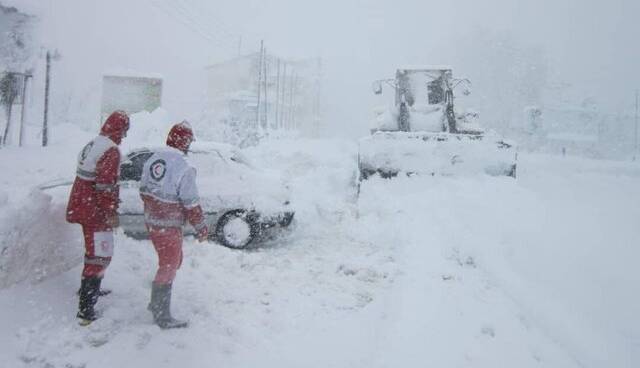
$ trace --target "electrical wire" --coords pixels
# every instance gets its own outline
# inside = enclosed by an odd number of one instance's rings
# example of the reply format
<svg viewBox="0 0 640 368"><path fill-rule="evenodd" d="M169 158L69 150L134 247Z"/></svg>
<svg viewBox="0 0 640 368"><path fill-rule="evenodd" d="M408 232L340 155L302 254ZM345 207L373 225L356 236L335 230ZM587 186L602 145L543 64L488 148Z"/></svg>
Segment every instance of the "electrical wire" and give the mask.
<svg viewBox="0 0 640 368"><path fill-rule="evenodd" d="M193 26L189 21L184 19L184 16L178 17L175 12L172 12L171 6L166 7L167 4L162 2L158 0L151 0L150 3L157 9L177 22L181 24L194 33L207 40L213 43L222 48L227 49L234 50L228 44L224 44L218 39L205 32L200 29Z"/></svg>
<svg viewBox="0 0 640 368"><path fill-rule="evenodd" d="M164 3L177 12L181 14L185 19L210 37L215 39L219 42L224 43L231 48L235 48L235 42L231 41L227 38L223 38L217 33L212 32L208 25L190 12L184 5L177 1L175 2L166 2Z"/></svg>
<svg viewBox="0 0 640 368"><path fill-rule="evenodd" d="M208 25L212 25L216 28L218 32L224 33L228 37L234 39L238 38L240 36L229 30L230 27L208 9L204 7L196 1L190 1L184 0L180 1L176 0L174 2L178 3L182 3L183 8L187 9L191 9L192 14L201 16L206 17L207 23Z"/></svg>
<svg viewBox="0 0 640 368"><path fill-rule="evenodd" d="M220 32L225 34L229 38L236 42L242 39L243 43L259 45L261 38L248 33L245 29L242 33L231 31L234 27L232 27L224 21L208 7L204 6L199 0L180 0L184 6L192 9L192 13L197 14L200 18L205 17L207 26L213 26ZM178 0L173 0L177 2Z"/></svg>

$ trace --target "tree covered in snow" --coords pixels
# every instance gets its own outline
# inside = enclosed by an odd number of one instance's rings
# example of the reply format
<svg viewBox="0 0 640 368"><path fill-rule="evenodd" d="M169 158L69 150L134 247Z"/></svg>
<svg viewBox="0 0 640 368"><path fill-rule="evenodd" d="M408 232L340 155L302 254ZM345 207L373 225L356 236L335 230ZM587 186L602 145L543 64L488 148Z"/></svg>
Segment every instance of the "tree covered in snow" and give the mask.
<svg viewBox="0 0 640 368"><path fill-rule="evenodd" d="M33 39L31 33L31 23L33 18L25 14L19 12L16 8L2 6L0 3L0 70L4 69L14 71L20 71L25 65L32 53L33 43Z"/></svg>

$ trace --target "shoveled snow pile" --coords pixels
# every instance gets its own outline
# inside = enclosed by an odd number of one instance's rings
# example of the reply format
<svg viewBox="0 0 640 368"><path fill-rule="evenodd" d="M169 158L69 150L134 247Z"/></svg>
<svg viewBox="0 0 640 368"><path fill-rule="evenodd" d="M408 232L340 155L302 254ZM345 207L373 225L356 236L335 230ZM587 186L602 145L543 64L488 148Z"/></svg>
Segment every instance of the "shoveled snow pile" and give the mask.
<svg viewBox="0 0 640 368"><path fill-rule="evenodd" d="M75 154L65 144L47 148L32 147L23 149L7 147L0 150L0 169L4 173L0 180L0 288L22 281L27 280L31 282L46 279L61 272L66 271L80 263L82 259L82 245L72 226L64 221L64 206L59 203L54 203L50 197L37 190L37 186L47 181L62 178L73 178L75 170ZM75 129L70 131L82 138L82 132Z"/></svg>
<svg viewBox="0 0 640 368"><path fill-rule="evenodd" d="M164 145L167 135L173 124L178 122L172 122L169 115L166 110L159 108L152 112L143 111L130 116L130 127L126 137L121 144L120 148L123 155L133 149L143 147L156 147Z"/></svg>
<svg viewBox="0 0 640 368"><path fill-rule="evenodd" d="M32 282L46 279L50 276L70 269L81 261L83 249L82 245L74 235L69 226L65 221L64 205L52 205L51 198L37 190L33 190L22 202L21 206L0 205L0 287L6 287L17 282L27 280Z"/></svg>
<svg viewBox="0 0 640 368"><path fill-rule="evenodd" d="M640 168L637 164L525 155L520 157L519 178L479 176L455 177L400 177L392 181L373 177L362 185L356 197L357 143L339 140L273 140L244 151L259 166L279 171L289 181L297 218L293 228L252 251L239 251L185 239L183 264L175 281L173 314L189 319L192 325L186 330L164 331L153 325L146 307L157 260L150 241L131 240L118 233L114 260L103 284L115 291L97 303L104 316L86 329L74 321L81 264L36 282L22 282L0 290L0 367L192 367L213 366L236 367L396 367L400 366L525 367L634 367L640 363L640 320L634 316L640 308L640 296L633 292L640 281L635 264L640 252L635 245L640 237ZM45 181L72 172L77 147L50 149L55 168L45 165L31 149L22 150L22 164L33 168L30 181ZM10 215L31 192L24 177L3 158L0 164L17 178L3 178L2 216L21 222L20 218ZM80 229L73 226L65 230L54 209L36 211L56 225L52 231L79 240Z"/></svg>

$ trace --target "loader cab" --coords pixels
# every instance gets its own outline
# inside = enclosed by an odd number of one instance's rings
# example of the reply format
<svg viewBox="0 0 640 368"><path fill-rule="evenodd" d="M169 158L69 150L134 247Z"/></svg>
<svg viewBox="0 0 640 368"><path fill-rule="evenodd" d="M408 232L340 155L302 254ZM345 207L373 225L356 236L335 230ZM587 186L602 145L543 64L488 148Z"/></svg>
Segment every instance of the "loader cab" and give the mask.
<svg viewBox="0 0 640 368"><path fill-rule="evenodd" d="M442 105L446 103L446 97L447 91L451 89L452 70L447 68L427 68L421 69L417 68L415 69L398 69L396 72L396 90L395 103L398 107L404 102L410 107L417 103L419 105Z"/></svg>
<svg viewBox="0 0 640 368"><path fill-rule="evenodd" d="M515 147L492 132L485 132L477 122L478 113L454 109L454 91L460 91L462 95L469 95L471 83L467 78L453 78L451 68L440 66L397 68L394 79L381 79L373 83L374 93L380 94L384 83L395 91L395 105L390 106L392 101L386 101L384 106L375 108L370 135L359 140L358 153L359 183L373 176L388 179L396 177L468 175L474 173L515 177L517 157ZM358 193L364 188L358 185Z"/></svg>
<svg viewBox="0 0 640 368"><path fill-rule="evenodd" d="M385 83L394 90L394 109L376 108L370 131L409 132L419 131L456 133L471 132L481 132L480 128L467 124L467 113L457 114L454 108L454 91L462 87L462 95L469 95L470 82L466 79L453 79L452 68L445 66L425 66L421 67L415 67L397 68L394 78L377 80L373 83L372 87L374 94L382 94Z"/></svg>

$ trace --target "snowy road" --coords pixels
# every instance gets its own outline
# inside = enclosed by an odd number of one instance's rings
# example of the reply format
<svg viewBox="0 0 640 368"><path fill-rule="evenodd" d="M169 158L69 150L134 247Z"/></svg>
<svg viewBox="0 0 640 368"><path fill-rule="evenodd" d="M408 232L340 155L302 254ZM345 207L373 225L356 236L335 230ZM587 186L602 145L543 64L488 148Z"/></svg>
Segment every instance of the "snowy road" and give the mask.
<svg viewBox="0 0 640 368"><path fill-rule="evenodd" d="M483 367L508 366L527 367L633 367L640 364L640 320L633 314L640 309L640 297L634 292L640 280L634 261L640 256L637 246L640 235L640 169L638 165L542 156L522 156L518 180L488 177L371 179L362 186L360 199L356 201L354 184L355 144L348 141L275 141L246 152L260 164L284 171L290 180L297 217L294 230L253 251L233 251L214 244L204 245L185 241L185 261L176 279L174 313L191 321L191 328L181 331L159 331L145 309L156 258L150 243L118 236L116 255L105 279L105 286L114 289L113 295L98 302L104 317L85 329L74 324L79 265L34 284L24 282L0 291L0 367L193 367L212 366L235 367L393 367L400 366ZM0 212L15 205L12 198L7 198Z"/></svg>

